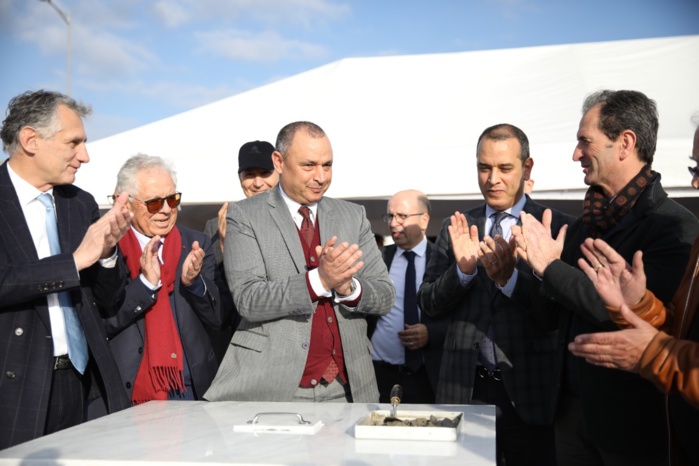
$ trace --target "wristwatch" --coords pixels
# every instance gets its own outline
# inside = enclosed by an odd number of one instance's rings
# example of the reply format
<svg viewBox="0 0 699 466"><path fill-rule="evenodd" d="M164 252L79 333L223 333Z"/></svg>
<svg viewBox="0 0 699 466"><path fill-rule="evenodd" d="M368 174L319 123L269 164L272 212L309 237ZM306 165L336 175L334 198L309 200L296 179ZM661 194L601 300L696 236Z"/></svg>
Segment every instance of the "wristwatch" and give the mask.
<svg viewBox="0 0 699 466"><path fill-rule="evenodd" d="M344 295L334 290L335 292L336 297L341 298L345 298L351 295L356 291L357 287L357 286L353 277L350 284L350 292L348 295Z"/></svg>

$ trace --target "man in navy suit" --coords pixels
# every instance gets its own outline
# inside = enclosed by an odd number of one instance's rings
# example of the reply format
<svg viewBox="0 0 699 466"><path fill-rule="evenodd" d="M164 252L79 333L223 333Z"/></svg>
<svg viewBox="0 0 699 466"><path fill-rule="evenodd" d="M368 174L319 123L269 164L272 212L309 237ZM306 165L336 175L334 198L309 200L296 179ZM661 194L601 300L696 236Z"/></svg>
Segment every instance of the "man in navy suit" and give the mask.
<svg viewBox="0 0 699 466"><path fill-rule="evenodd" d="M420 313L415 292L421 283L434 246L425 236L430 217L430 203L425 194L416 190L406 190L397 193L389 200L384 218L390 229L394 244L384 248L383 257L396 291L396 299L390 312L384 316L368 316L368 335L372 343L372 357L379 390L380 402L389 404L392 387L397 383L403 387L402 403L434 403L441 359L442 348L448 319L434 319L425 313ZM414 283L411 293L406 284L409 275ZM411 305L416 318L414 323L409 318ZM413 253L411 261L407 260L409 252Z"/></svg>
<svg viewBox="0 0 699 466"><path fill-rule="evenodd" d="M457 213L444 221L419 294L421 310L432 316L450 315L451 321L446 335L436 403L463 404L493 404L497 406L496 428L498 465L555 465L553 426L554 375L557 333L540 325L531 303L539 281L523 261L518 261L509 242L511 231L523 210L541 219L546 208L524 194L525 181L530 178L533 160L530 156L528 137L514 125L502 124L486 128L478 139L477 150L478 183L486 203L464 213ZM554 212L549 218L554 233L574 219L559 212Z"/></svg>
<svg viewBox="0 0 699 466"><path fill-rule="evenodd" d="M102 397L109 413L128 407L128 401L120 388L119 374L110 352L99 312L109 303L120 299L126 279L125 270L118 265L115 244L129 228L130 214L125 207L128 194L119 197L110 211L100 219L97 204L91 195L72 185L77 170L90 160L85 145L86 137L81 118L90 113L89 108L62 94L45 91L23 93L11 100L1 131L3 146L10 159L0 166L0 367L0 450L78 424L84 420L84 409L88 397Z"/></svg>
<svg viewBox="0 0 699 466"><path fill-rule="evenodd" d="M190 400L199 399L208 388L216 373L218 364L205 327L221 328L226 317L220 307L218 287L215 282L215 260L210 238L206 234L175 225L181 196L176 187L176 173L162 158L139 154L128 159L119 171L117 178L117 192L131 192L127 207L133 214L132 227L118 244L130 273L131 280L126 288L126 296L115 316L105 321L112 351L119 367L125 391L133 404L165 399Z"/></svg>

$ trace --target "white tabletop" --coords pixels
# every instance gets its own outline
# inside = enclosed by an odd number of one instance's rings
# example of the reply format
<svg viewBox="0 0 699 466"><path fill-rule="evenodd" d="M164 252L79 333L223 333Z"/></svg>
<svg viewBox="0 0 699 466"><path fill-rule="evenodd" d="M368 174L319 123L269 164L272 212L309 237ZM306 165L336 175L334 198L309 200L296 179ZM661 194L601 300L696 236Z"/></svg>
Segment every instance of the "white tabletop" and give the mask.
<svg viewBox="0 0 699 466"><path fill-rule="evenodd" d="M131 465L257 464L272 465L290 464L347 465L494 465L495 461L495 411L493 406L461 405L401 405L399 410L464 412L457 442L355 439L354 425L372 410L388 410L388 405L370 404L227 402L154 401L38 439L0 451L0 465L92 466ZM234 426L247 424L257 413L280 412L298 413L311 422L323 421L323 428L313 435L285 433L234 432Z"/></svg>

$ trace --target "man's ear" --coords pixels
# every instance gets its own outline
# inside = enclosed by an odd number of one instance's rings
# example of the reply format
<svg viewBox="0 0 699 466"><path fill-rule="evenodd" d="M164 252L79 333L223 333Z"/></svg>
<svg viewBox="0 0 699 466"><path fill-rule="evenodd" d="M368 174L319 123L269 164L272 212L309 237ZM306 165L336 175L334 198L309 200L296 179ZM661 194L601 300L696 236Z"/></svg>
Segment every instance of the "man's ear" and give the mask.
<svg viewBox="0 0 699 466"><path fill-rule="evenodd" d="M275 150L272 154L272 158L275 169L276 172L280 175L282 174L283 160L283 156L281 152Z"/></svg>
<svg viewBox="0 0 699 466"><path fill-rule="evenodd" d="M630 130L625 130L620 134L618 139L620 143L620 160L624 160L628 157L637 153L637 138L634 132Z"/></svg>
<svg viewBox="0 0 699 466"><path fill-rule="evenodd" d="M21 129L18 137L20 146L25 153L32 155L36 153L38 146L39 139L41 137L36 129L30 126L26 126Z"/></svg>

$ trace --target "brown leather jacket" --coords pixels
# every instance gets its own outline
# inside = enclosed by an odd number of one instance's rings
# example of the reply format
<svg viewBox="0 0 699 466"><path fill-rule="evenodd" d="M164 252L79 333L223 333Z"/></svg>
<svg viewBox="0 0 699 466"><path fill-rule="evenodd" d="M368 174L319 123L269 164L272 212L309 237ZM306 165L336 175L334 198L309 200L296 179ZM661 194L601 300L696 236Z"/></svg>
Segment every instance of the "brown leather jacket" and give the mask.
<svg viewBox="0 0 699 466"><path fill-rule="evenodd" d="M693 245L691 256L683 279L670 304L666 307L648 290L640 303L632 308L635 313L657 327L662 326L645 350L639 363L639 372L642 377L650 381L660 390L668 395L667 413L672 427L670 433L671 465L691 465L699 463L699 453L696 448L699 413L699 391L699 320L697 316L699 308L699 237ZM617 310L608 309L613 320L622 328L628 325Z"/></svg>
<svg viewBox="0 0 699 466"><path fill-rule="evenodd" d="M699 308L699 239L693 245L692 254L684 277L671 303L666 308L648 289L644 298L632 311L657 326L663 319L658 317L666 312L666 322L644 351L639 365L640 375L654 383L663 393L678 393L694 408L699 409L699 342L686 340L687 335Z"/></svg>

